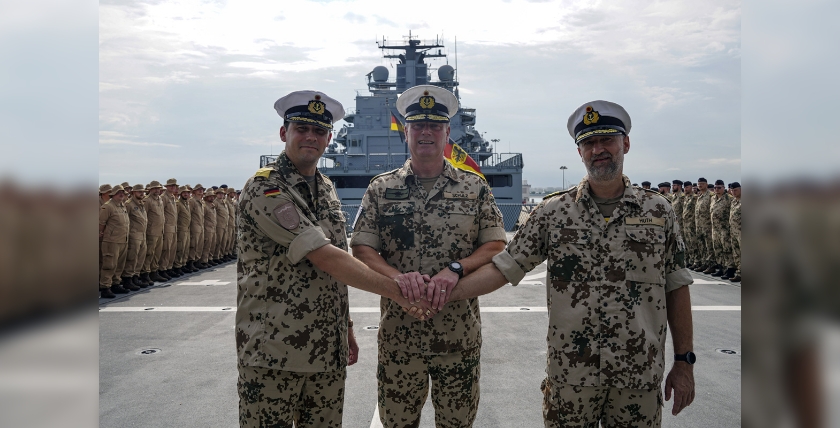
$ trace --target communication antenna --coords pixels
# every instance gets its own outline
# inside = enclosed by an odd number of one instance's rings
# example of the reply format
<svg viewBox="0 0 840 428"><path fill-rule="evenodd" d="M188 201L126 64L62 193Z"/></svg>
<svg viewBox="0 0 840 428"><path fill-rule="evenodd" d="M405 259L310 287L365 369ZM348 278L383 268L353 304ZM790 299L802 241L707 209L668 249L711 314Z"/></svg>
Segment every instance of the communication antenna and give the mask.
<svg viewBox="0 0 840 428"><path fill-rule="evenodd" d="M455 57L455 81L459 83L458 75L457 46L457 36L454 37Z"/></svg>

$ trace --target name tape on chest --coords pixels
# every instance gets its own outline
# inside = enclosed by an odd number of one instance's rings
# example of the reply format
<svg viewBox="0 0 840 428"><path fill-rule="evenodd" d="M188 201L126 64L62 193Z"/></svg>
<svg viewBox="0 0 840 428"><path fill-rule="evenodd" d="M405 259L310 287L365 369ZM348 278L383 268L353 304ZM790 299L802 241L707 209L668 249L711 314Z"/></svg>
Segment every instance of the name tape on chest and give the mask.
<svg viewBox="0 0 840 428"><path fill-rule="evenodd" d="M661 227L665 227L665 218L637 217L629 217L625 219L625 225L657 225Z"/></svg>
<svg viewBox="0 0 840 428"><path fill-rule="evenodd" d="M273 210L273 214L281 226L288 230L292 230L297 229L300 223L300 217L293 202L287 202L278 206Z"/></svg>
<svg viewBox="0 0 840 428"><path fill-rule="evenodd" d="M409 195L409 189L395 188L387 188L384 195L385 199L396 200L403 200L408 199Z"/></svg>
<svg viewBox="0 0 840 428"><path fill-rule="evenodd" d="M444 198L449 199L476 199L478 195L476 193L460 192L444 192Z"/></svg>

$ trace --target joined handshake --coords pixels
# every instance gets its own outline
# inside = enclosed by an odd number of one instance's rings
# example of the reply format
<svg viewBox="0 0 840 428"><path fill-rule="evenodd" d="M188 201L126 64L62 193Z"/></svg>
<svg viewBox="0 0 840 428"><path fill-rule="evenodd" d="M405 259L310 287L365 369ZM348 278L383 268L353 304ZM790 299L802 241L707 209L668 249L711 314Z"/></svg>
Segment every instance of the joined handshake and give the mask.
<svg viewBox="0 0 840 428"><path fill-rule="evenodd" d="M424 321L433 317L448 303L452 292L459 280L459 275L450 269L443 269L433 277L417 272L410 272L397 275L394 279L399 287L403 297L408 302L399 302L404 312L419 320Z"/></svg>

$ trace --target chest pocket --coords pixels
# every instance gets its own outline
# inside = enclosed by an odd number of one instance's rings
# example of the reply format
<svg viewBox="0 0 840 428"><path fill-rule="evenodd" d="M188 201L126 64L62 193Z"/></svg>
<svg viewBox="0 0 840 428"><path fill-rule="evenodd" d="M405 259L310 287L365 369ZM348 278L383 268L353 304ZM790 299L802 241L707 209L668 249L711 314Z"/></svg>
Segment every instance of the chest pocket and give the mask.
<svg viewBox="0 0 840 428"><path fill-rule="evenodd" d="M665 284L663 271L664 267L665 245L666 238L664 228L653 225L651 226L629 226L625 228L626 238L625 271L627 280L659 284Z"/></svg>
<svg viewBox="0 0 840 428"><path fill-rule="evenodd" d="M346 234L346 215L341 209L341 203L336 201L335 203L331 203L328 209L323 212L319 221L319 224L331 240L332 244L338 248L347 249Z"/></svg>
<svg viewBox="0 0 840 428"><path fill-rule="evenodd" d="M414 202L389 202L380 205L379 221L380 232L382 236L382 242L390 242L393 246L392 250L399 251L413 249L415 245L414 232L415 228L414 215Z"/></svg>
<svg viewBox="0 0 840 428"><path fill-rule="evenodd" d="M591 234L588 229L568 228L557 228L549 230L549 273L551 281L576 282L584 282L588 280L592 265L591 261L588 256L591 238Z"/></svg>

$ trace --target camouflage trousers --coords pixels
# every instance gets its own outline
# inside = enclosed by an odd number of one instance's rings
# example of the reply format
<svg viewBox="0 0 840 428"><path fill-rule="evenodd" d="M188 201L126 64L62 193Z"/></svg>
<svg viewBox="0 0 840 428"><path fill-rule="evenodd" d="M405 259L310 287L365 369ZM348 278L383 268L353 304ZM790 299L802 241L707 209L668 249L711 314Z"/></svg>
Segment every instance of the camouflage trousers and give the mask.
<svg viewBox="0 0 840 428"><path fill-rule="evenodd" d="M114 243L110 242L100 242L100 251L102 263L100 269L99 289L104 289L109 288L114 283L119 283L122 273L124 269L127 255L127 244Z"/></svg>
<svg viewBox="0 0 840 428"><path fill-rule="evenodd" d="M146 235L147 249L143 269L144 274L159 270L160 261L163 249L163 235L158 236Z"/></svg>
<svg viewBox="0 0 840 428"><path fill-rule="evenodd" d="M741 273L741 235L740 230L735 230L733 229L730 236L732 249L733 259L734 264L737 270L737 274L740 275Z"/></svg>
<svg viewBox="0 0 840 428"><path fill-rule="evenodd" d="M697 260L702 263L708 263L713 262L714 253L711 234L711 229L706 230L702 228L696 228L695 231L697 254Z"/></svg>
<svg viewBox="0 0 840 428"><path fill-rule="evenodd" d="M598 428L600 423L603 428L622 427L660 427L663 404L662 393L659 389L653 390L644 390L601 387L584 387L568 385L554 385L546 378L541 386L544 395L543 406L544 423L546 428Z"/></svg>
<svg viewBox="0 0 840 428"><path fill-rule="evenodd" d="M343 407L346 375L346 370L330 372L302 373L239 365L239 375L237 385L239 396L239 415L240 427L310 428L315 427L338 428L342 426Z"/></svg>
<svg viewBox="0 0 840 428"><path fill-rule="evenodd" d="M714 252L714 261L726 268L734 267L734 265L729 230L723 230L713 229L712 237Z"/></svg>
<svg viewBox="0 0 840 428"><path fill-rule="evenodd" d="M418 427L420 422L421 412L428 395L430 378L432 402L435 410L435 427L471 427L475 418L479 402L480 348L438 355L427 355L385 350L380 347L378 354L379 363L377 371L378 387L378 408L382 425L386 428Z"/></svg>
<svg viewBox="0 0 840 428"><path fill-rule="evenodd" d="M696 228L690 227L683 230L683 237L686 248L685 254L686 256L686 264L694 263L700 260L697 255L697 241L695 229Z"/></svg>

